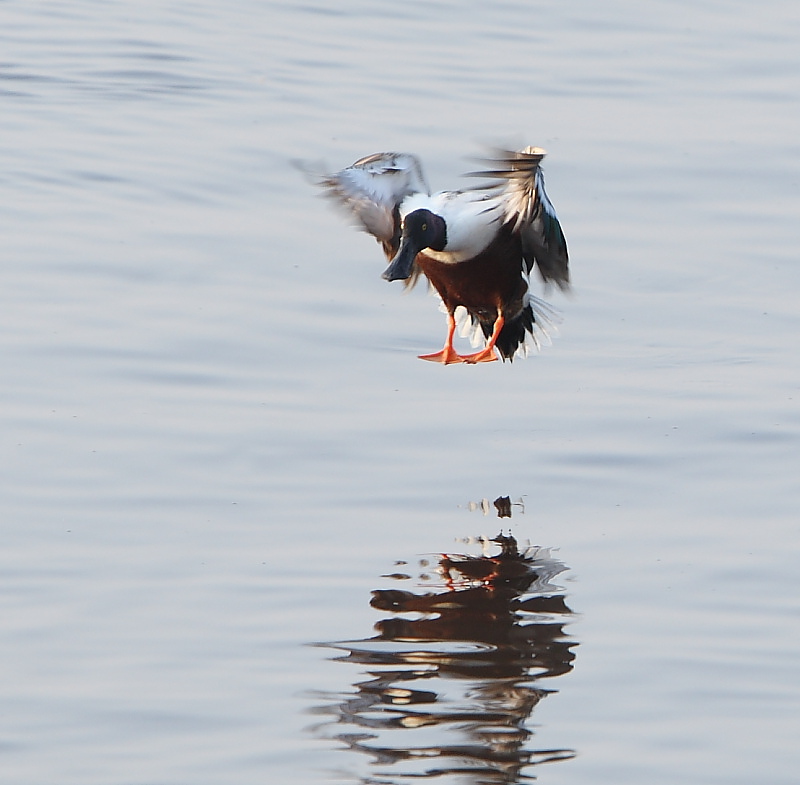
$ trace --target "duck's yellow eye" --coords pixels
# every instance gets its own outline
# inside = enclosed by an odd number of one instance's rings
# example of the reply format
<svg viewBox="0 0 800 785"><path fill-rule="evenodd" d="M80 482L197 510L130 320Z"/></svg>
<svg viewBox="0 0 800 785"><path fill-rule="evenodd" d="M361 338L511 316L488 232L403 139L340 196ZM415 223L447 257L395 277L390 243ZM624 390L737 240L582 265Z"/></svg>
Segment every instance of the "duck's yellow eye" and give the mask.
<svg viewBox="0 0 800 785"><path fill-rule="evenodd" d="M426 231L427 229L427 224L425 223L423 223L421 227L422 231Z"/></svg>

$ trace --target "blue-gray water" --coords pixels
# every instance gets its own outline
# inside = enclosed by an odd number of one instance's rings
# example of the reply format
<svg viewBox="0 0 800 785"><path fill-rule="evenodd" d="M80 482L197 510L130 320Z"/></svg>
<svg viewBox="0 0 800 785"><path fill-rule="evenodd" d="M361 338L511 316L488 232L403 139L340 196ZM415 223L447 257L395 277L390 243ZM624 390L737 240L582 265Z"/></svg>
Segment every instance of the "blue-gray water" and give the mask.
<svg viewBox="0 0 800 785"><path fill-rule="evenodd" d="M0 766L3 781L26 784L174 785L211 783L514 782L527 773L545 783L796 783L800 669L799 595L800 291L800 11L796 3L424 3L346 2L329 6L252 2L74 2L0 3L0 309L2 525L0 556ZM564 316L552 346L520 363L440 367L415 358L442 345L445 319L421 286L408 296L379 278L385 262L374 242L331 211L290 163L299 158L338 168L374 151L403 150L420 155L433 188L456 187L486 143L543 145L548 186L570 245L575 296L548 295ZM437 672L419 692L404 692L394 672L401 642L371 640L388 613L370 606L373 590L434 591L438 553L476 551L461 538L510 526L518 539L557 549L553 595L564 599L563 634L549 636L550 614L535 615L531 661L556 645L562 665L551 678L523 666L516 675ZM475 711L517 717L533 765L555 749L554 761L520 769L476 755ZM369 702L347 713L372 678L380 698L406 706L385 737ZM469 503L506 495L517 501L510 522ZM455 634L418 655L429 667L438 645L457 658L474 644ZM460 734L471 742L459 766L436 754ZM436 711L471 710L441 725ZM409 717L408 695L421 695L420 713ZM412 762L396 756L424 748Z"/></svg>

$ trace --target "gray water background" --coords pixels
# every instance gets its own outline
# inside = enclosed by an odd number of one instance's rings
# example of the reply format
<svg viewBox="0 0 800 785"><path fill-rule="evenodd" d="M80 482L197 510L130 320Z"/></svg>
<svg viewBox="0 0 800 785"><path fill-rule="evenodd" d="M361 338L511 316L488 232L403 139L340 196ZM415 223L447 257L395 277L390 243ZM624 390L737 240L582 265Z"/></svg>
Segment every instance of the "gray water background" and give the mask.
<svg viewBox="0 0 800 785"><path fill-rule="evenodd" d="M0 3L0 302L2 541L0 552L0 768L4 782L133 784L405 781L316 728L314 712L334 694L348 695L365 672L308 643L368 638L379 615L368 602L396 562L464 547L459 538L508 526L468 504L506 494L524 501L512 518L516 537L558 549L577 659L528 721L538 748L575 749L576 758L535 769L546 783L793 783L797 779L800 694L799 492L800 11L796 3L391 3L289 4L266 2L11 2ZM420 155L433 188L457 187L487 143L543 145L548 188L570 244L574 295L548 294L564 318L551 348L515 364L440 367L415 359L444 339L444 318L422 286L407 296L380 279L384 261L376 245L321 202L290 162L302 158L339 168L372 151L403 150Z"/></svg>

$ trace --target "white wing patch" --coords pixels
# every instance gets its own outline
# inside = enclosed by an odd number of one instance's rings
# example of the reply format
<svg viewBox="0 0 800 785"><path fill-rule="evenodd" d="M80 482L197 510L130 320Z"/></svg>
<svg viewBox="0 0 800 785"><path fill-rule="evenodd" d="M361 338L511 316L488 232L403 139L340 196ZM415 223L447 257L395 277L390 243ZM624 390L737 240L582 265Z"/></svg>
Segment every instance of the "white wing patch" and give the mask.
<svg viewBox="0 0 800 785"><path fill-rule="evenodd" d="M428 193L428 187L423 175L419 161L413 154L376 154L360 160L348 168L343 170L333 177L337 185L348 197L372 202L376 206L393 211L406 196L415 193Z"/></svg>
<svg viewBox="0 0 800 785"><path fill-rule="evenodd" d="M350 212L367 232L384 242L389 242L396 233L396 210L404 198L415 193L430 193L419 161L415 156L405 153L379 153L358 160L351 166L333 175L323 176L318 183L326 189L326 193Z"/></svg>

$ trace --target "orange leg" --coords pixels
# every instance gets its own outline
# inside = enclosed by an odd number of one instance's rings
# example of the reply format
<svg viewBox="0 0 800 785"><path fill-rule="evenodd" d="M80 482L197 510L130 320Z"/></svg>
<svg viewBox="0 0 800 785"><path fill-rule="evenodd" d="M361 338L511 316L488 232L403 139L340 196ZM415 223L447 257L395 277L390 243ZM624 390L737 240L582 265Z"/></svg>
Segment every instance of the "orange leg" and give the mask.
<svg viewBox="0 0 800 785"><path fill-rule="evenodd" d="M492 362L498 360L495 351L495 344L505 322L503 315L500 313L495 321L492 334L489 339L485 348L477 353L461 356L461 360L466 363Z"/></svg>
<svg viewBox="0 0 800 785"><path fill-rule="evenodd" d="M448 328L446 340L442 350L433 354L419 355L420 359L447 364L459 363L463 361L462 357L453 349L453 339L456 327L455 320L453 314L448 313Z"/></svg>

